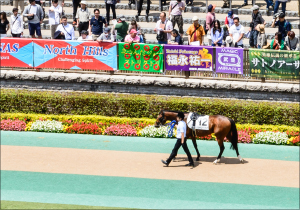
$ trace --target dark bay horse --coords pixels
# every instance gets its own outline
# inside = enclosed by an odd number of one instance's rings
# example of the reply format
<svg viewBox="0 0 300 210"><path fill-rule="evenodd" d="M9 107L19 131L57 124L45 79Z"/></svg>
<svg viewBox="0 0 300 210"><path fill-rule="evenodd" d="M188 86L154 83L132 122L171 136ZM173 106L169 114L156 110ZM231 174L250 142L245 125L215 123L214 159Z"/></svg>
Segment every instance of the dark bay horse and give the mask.
<svg viewBox="0 0 300 210"><path fill-rule="evenodd" d="M200 159L200 154L197 147L196 138L197 136L200 137L206 136L214 133L218 142L220 148L220 152L217 158L213 163L216 164L221 161L220 160L223 152L225 148L223 143L225 136L231 143L231 149L234 149L241 163L245 162L244 161L239 154L238 149L238 135L235 123L232 119L226 117L221 115L213 115L209 117L209 130L196 130L196 135L187 125L186 135L187 139L192 139L195 149L197 153L197 161L201 160ZM155 123L155 127L163 126L168 121L172 121L176 119L178 112L175 111L161 110L159 114ZM185 117L184 121L188 124L187 119L189 113L184 113Z"/></svg>

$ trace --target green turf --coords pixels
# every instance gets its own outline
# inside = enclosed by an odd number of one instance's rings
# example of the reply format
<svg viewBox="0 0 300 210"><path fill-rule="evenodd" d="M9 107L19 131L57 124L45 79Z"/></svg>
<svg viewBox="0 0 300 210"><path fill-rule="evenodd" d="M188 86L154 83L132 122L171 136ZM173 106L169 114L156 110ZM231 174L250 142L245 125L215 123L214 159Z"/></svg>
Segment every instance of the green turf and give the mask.
<svg viewBox="0 0 300 210"><path fill-rule="evenodd" d="M62 174L31 172L2 171L1 178L1 192L2 200L15 201L21 201L47 203L100 206L150 209L246 209L299 209L299 188L278 187L234 184L203 182L171 180L148 179L121 177L94 176L88 175Z"/></svg>
<svg viewBox="0 0 300 210"><path fill-rule="evenodd" d="M75 205L61 204L41 203L30 202L10 201L5 201L1 200L1 209L129 209L127 208L109 207L95 206Z"/></svg>
<svg viewBox="0 0 300 210"><path fill-rule="evenodd" d="M176 140L174 139L151 138L137 137L104 136L100 135L67 134L62 134L35 132L25 132L1 131L1 145L31 146L48 147L73 148L86 149L112 150L121 151L147 152L158 153L171 153L171 151L174 146ZM243 158L271 159L276 160L299 161L299 147L295 146L264 145L252 144L238 144L240 153ZM201 155L216 156L219 154L219 147L216 141L197 141L199 150ZM236 157L236 151L230 150L230 143L225 143L225 150L223 154L224 157ZM188 139L188 146L193 156L197 154L196 153L191 141ZM185 154L181 147L178 154Z"/></svg>

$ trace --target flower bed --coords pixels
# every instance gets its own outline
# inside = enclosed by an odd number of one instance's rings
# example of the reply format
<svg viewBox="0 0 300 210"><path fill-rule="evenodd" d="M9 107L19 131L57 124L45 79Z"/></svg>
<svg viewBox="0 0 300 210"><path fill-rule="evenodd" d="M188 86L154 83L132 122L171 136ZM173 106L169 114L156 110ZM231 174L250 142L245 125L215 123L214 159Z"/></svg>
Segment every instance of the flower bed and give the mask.
<svg viewBox="0 0 300 210"><path fill-rule="evenodd" d="M106 135L129 136L138 136L158 138L166 138L168 135L168 126L157 128L153 126L155 120L149 119L138 119L107 117L87 115L89 116L67 115L52 115L18 114L5 113L1 115L1 130L22 131L51 132L58 132L83 134ZM299 128L291 126L279 125L280 126L268 125L237 124L238 136L238 143L259 143L274 144L295 145L299 146ZM196 139L207 140L216 140L215 134L213 134L203 137L199 137ZM176 135L176 129L174 129L173 136L174 138ZM226 138L225 141L229 141Z"/></svg>

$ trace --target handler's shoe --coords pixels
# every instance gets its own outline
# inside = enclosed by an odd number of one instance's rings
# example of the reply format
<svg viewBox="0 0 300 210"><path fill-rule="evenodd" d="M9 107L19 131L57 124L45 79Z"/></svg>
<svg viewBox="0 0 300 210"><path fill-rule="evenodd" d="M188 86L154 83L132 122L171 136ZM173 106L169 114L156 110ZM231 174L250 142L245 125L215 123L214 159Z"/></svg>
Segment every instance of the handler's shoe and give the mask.
<svg viewBox="0 0 300 210"><path fill-rule="evenodd" d="M186 166L190 166L194 167L194 163L190 163L188 164L184 165Z"/></svg>
<svg viewBox="0 0 300 210"><path fill-rule="evenodd" d="M170 164L166 162L167 161L161 160L161 162L167 166Z"/></svg>

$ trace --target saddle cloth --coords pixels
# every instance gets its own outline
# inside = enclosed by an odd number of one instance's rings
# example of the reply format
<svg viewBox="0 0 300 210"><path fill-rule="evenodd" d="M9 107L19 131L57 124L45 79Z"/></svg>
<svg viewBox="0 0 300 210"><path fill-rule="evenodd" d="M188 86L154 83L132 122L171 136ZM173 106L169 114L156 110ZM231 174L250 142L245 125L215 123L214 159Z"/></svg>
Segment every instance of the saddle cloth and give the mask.
<svg viewBox="0 0 300 210"><path fill-rule="evenodd" d="M192 112L190 113L189 114L187 120L187 125L190 129L201 130L209 130L209 116L207 115L199 115L198 113Z"/></svg>

